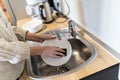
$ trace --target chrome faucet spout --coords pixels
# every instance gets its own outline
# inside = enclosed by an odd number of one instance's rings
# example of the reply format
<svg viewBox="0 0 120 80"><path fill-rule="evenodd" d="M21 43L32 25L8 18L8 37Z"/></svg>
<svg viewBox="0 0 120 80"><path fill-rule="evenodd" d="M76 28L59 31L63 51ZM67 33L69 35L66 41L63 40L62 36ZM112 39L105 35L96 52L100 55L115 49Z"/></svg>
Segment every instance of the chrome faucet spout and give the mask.
<svg viewBox="0 0 120 80"><path fill-rule="evenodd" d="M57 34L58 41L59 40L61 40L62 39L60 34Z"/></svg>
<svg viewBox="0 0 120 80"><path fill-rule="evenodd" d="M75 38L76 36L76 34L75 23L71 20L68 21L69 27L69 31L71 34L71 36Z"/></svg>
<svg viewBox="0 0 120 80"><path fill-rule="evenodd" d="M56 31L55 33L57 36L58 40L59 40L63 39L61 37L61 32L60 31Z"/></svg>

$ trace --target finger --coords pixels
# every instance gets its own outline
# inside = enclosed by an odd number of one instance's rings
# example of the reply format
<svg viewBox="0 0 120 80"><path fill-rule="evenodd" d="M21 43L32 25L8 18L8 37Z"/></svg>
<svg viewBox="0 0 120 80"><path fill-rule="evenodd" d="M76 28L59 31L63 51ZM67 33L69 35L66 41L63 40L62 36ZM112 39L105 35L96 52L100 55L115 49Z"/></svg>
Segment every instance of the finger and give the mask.
<svg viewBox="0 0 120 80"><path fill-rule="evenodd" d="M45 38L47 40L51 39L55 39L57 37L53 37L50 36Z"/></svg>
<svg viewBox="0 0 120 80"><path fill-rule="evenodd" d="M62 49L58 48L57 50L56 48L56 51L61 53L65 53L66 52Z"/></svg>
<svg viewBox="0 0 120 80"><path fill-rule="evenodd" d="M43 40L39 40L40 43L41 41L41 43L45 41Z"/></svg>
<svg viewBox="0 0 120 80"><path fill-rule="evenodd" d="M61 56L59 56L55 54L56 55L51 55L51 57L56 58L61 58Z"/></svg>
<svg viewBox="0 0 120 80"><path fill-rule="evenodd" d="M47 35L43 38L48 39L55 39L57 37L53 35Z"/></svg>
<svg viewBox="0 0 120 80"><path fill-rule="evenodd" d="M66 56L62 53L58 52L54 53L57 55L55 56L60 56L61 57Z"/></svg>

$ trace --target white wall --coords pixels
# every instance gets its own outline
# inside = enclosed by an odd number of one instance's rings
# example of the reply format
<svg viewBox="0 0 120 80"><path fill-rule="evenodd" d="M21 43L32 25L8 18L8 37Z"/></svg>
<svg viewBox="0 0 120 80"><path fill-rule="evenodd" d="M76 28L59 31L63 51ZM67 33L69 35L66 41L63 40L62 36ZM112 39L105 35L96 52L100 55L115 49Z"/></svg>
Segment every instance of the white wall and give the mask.
<svg viewBox="0 0 120 80"><path fill-rule="evenodd" d="M69 17L71 18L79 24L85 25L86 23L86 27L88 30L89 31L97 37L102 41L115 50L120 53L120 36L119 38L120 30L120 0L73 0L75 1L71 0L67 0L68 3L70 8L70 12ZM60 0L62 3L62 5L64 9L63 8L63 13L66 13L67 9L67 7L65 5L64 0ZM85 19L85 23L84 21Z"/></svg>
<svg viewBox="0 0 120 80"><path fill-rule="evenodd" d="M96 36L104 42L115 50L120 53L120 35L119 37L120 31L120 0L82 0L83 8L85 17L86 25L87 29Z"/></svg>
<svg viewBox="0 0 120 80"><path fill-rule="evenodd" d="M66 1L70 8L70 14L68 16L72 19L79 24L84 24L84 21L82 8L81 4L80 6L81 2L80 0L66 0ZM69 9L68 8L65 2L65 0L54 0L56 3L56 1L60 2L60 4L62 7L62 11L65 15L67 13Z"/></svg>

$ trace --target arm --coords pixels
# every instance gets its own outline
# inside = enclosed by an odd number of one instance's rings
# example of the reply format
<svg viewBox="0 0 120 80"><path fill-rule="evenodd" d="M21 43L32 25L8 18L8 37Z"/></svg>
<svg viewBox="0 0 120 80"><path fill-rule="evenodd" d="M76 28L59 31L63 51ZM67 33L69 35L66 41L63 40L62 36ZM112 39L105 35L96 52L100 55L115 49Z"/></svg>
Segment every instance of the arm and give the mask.
<svg viewBox="0 0 120 80"><path fill-rule="evenodd" d="M13 64L17 63L28 58L29 58L30 54L30 49L28 45L26 43L18 41L9 42L2 38L0 38L0 61L7 61Z"/></svg>
<svg viewBox="0 0 120 80"><path fill-rule="evenodd" d="M43 34L39 35L35 33L31 33L27 31L20 29L19 27L13 26L13 29L17 37L20 41L26 41L27 40L39 42L44 42L42 41L52 39L56 38L57 37L53 37L48 35Z"/></svg>
<svg viewBox="0 0 120 80"><path fill-rule="evenodd" d="M13 30L17 37L20 41L24 41L25 43L26 39L26 37L25 39L26 35L26 33L29 31L26 31L18 27L14 26L12 26Z"/></svg>
<svg viewBox="0 0 120 80"><path fill-rule="evenodd" d="M56 38L57 37L53 37L48 35L43 34L41 36L39 33L39 35L35 33L31 33L27 31L25 31L17 27L13 27L15 28L13 29L19 40L25 41L26 40L35 41L40 42L44 42L42 41L47 40ZM31 57L33 55L41 55L42 53L46 54L50 56L56 57L60 57L61 56L56 56L56 54L63 56L65 56L61 53L64 53L64 50L61 50L60 48L52 46L43 46L45 47L37 46L31 46L30 49L30 53Z"/></svg>
<svg viewBox="0 0 120 80"><path fill-rule="evenodd" d="M61 57L65 55L62 53L66 52L58 47L52 46L41 46L43 47L39 46L31 46L30 48L30 52L31 56L44 54L47 55L51 56L52 57Z"/></svg>
<svg viewBox="0 0 120 80"><path fill-rule="evenodd" d="M55 57L58 57L54 55L58 54L62 56L64 55L59 52L65 52L63 51L57 47L43 46L45 47L37 46L31 46L31 47L26 44L26 43L18 41L16 42L17 41L11 42L9 42L1 38L0 39L0 61L7 61L13 64L15 64L23 60L28 59L31 54L31 56L45 54Z"/></svg>
<svg viewBox="0 0 120 80"><path fill-rule="evenodd" d="M61 57L65 55L62 53L66 52L58 47L52 46L41 46L43 47L39 46L30 46L30 53L31 57L33 55L39 55L44 54L54 57ZM50 35L40 34L42 35L38 34L27 32L26 34L26 38L25 36L26 40L29 40L39 42L43 42L45 40L53 39L57 37L48 36ZM57 56L58 55L60 56Z"/></svg>
<svg viewBox="0 0 120 80"><path fill-rule="evenodd" d="M53 36L52 36L44 34L39 34L27 32L26 35L26 40L34 41L39 42L43 42L44 40L55 39L57 37Z"/></svg>

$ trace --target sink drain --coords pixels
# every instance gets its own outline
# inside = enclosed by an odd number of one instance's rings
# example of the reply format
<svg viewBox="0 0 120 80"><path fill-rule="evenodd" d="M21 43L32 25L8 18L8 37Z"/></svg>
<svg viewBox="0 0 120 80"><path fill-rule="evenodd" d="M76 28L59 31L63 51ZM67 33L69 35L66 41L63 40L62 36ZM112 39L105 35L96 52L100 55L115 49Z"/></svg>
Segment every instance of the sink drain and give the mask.
<svg viewBox="0 0 120 80"><path fill-rule="evenodd" d="M61 67L57 68L57 73L59 74L67 72L67 71L71 70L70 66L66 65L62 65L64 66L59 66Z"/></svg>

